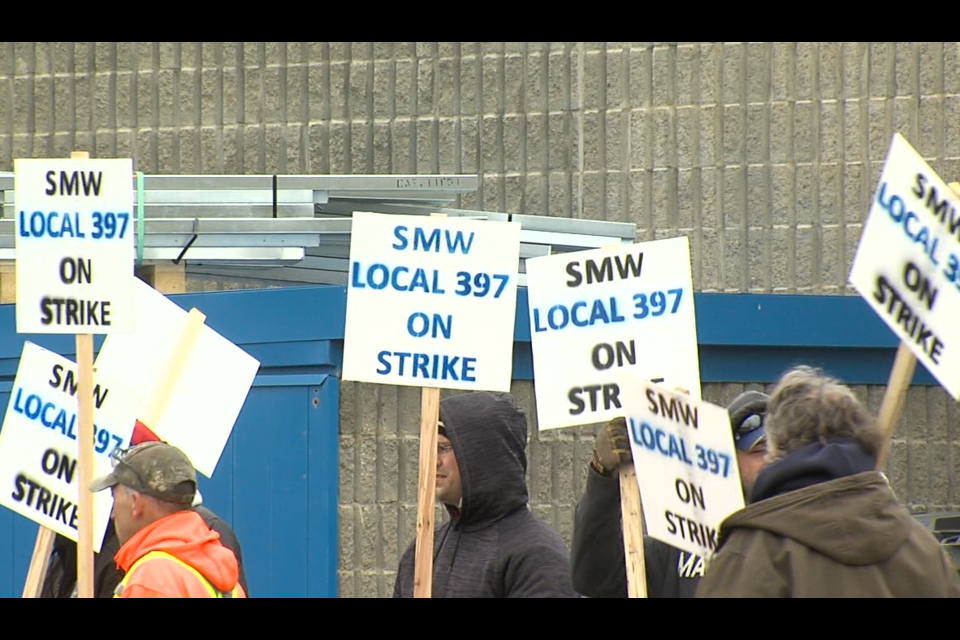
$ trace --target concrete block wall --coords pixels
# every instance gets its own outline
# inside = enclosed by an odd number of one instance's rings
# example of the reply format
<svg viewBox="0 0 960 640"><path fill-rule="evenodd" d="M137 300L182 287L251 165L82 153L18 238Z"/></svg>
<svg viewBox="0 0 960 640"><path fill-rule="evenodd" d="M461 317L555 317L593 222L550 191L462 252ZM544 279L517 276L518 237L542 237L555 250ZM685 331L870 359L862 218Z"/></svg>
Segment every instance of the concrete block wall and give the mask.
<svg viewBox="0 0 960 640"><path fill-rule="evenodd" d="M0 42L0 171L12 171L14 158L67 156L73 150L89 150L94 157L133 157L137 169L149 173L265 174L474 173L481 177L477 192L460 197L457 207L525 214L635 222L641 239L690 236L694 285L700 291L854 295L846 279L890 139L900 131L947 181L960 178L960 43L567 42L553 43L394 42L283 43ZM342 406L340 585L343 596L390 595L397 558L415 534L419 394L410 389L343 384ZM960 507L954 483L958 469L957 407L940 388L912 388L887 468L900 498L916 508ZM530 486L533 507L568 539L594 429L587 427L539 434L531 421ZM704 397L724 403L743 385L705 385ZM189 280L188 291L248 286L220 280ZM517 381L514 392L534 418L533 386ZM856 389L877 410L884 387Z"/></svg>

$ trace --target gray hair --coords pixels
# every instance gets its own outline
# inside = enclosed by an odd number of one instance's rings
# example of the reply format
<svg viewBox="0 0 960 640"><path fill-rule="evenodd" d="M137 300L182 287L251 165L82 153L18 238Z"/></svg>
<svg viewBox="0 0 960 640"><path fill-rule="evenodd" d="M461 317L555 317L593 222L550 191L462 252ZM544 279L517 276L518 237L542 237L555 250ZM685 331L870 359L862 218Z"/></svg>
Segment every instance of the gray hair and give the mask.
<svg viewBox="0 0 960 640"><path fill-rule="evenodd" d="M768 442L768 455L771 460L776 460L804 446L818 441L824 444L830 439L843 438L855 441L876 460L882 447L882 436L877 421L846 386L816 369L806 366L797 366L783 375L772 392L769 403L766 427Z"/></svg>

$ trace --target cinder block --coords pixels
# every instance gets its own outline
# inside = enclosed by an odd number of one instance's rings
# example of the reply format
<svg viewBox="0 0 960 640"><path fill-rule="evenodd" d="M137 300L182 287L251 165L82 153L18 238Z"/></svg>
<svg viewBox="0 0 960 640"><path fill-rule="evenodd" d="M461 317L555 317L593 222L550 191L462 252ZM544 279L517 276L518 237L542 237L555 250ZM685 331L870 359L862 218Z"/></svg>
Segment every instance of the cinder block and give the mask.
<svg viewBox="0 0 960 640"><path fill-rule="evenodd" d="M550 53L547 59L547 109L552 112L570 109L573 105L577 104L575 96L571 95L576 84L573 80L575 55L564 51L555 51Z"/></svg>
<svg viewBox="0 0 960 640"><path fill-rule="evenodd" d="M822 163L817 167L818 207L820 224L837 224L840 220L840 212L842 204L842 167L834 163Z"/></svg>
<svg viewBox="0 0 960 640"><path fill-rule="evenodd" d="M498 116L484 116L481 122L480 140L481 148L481 171L488 172L502 172L504 163L502 141L502 135L503 119Z"/></svg>
<svg viewBox="0 0 960 640"><path fill-rule="evenodd" d="M356 437L351 435L341 435L339 442L339 452L338 456L339 462L339 491L342 502L353 502L356 498L357 488L355 480L357 477L357 456Z"/></svg>
<svg viewBox="0 0 960 640"><path fill-rule="evenodd" d="M795 99L800 100L817 100L818 96L818 88L815 81L818 58L816 50L819 43L813 42L798 42L795 46L795 57L794 61L795 69Z"/></svg>
<svg viewBox="0 0 960 640"><path fill-rule="evenodd" d="M793 160L797 162L812 162L816 160L815 153L815 145L813 120L815 115L812 102L797 102L793 107Z"/></svg>
<svg viewBox="0 0 960 640"><path fill-rule="evenodd" d="M768 100L771 77L770 68L772 43L758 42L746 43L746 96L747 102L764 102Z"/></svg>
<svg viewBox="0 0 960 640"><path fill-rule="evenodd" d="M746 126L746 107L740 105L724 106L723 111L722 133L723 137L723 160L726 165L738 165L743 164L746 158L746 141L747 137Z"/></svg>
<svg viewBox="0 0 960 640"><path fill-rule="evenodd" d="M817 46L818 50L817 70L819 98L824 101L831 100L840 100L844 94L841 79L842 62L840 58L840 50L843 45L837 42L818 42Z"/></svg>
<svg viewBox="0 0 960 640"><path fill-rule="evenodd" d="M722 287L721 279L723 260L723 250L720 241L720 235L716 228L702 228L702 241L699 246L698 254L700 258L699 291L720 291Z"/></svg>
<svg viewBox="0 0 960 640"><path fill-rule="evenodd" d="M768 249L770 257L770 286L773 291L781 291L794 290L795 282L792 274L796 272L795 247L795 229L785 227L775 227L770 231Z"/></svg>
<svg viewBox="0 0 960 640"><path fill-rule="evenodd" d="M548 118L546 114L536 113L526 116L524 129L525 157L525 172L541 172L546 171L545 160L549 151ZM562 139L556 142L562 144Z"/></svg>
<svg viewBox="0 0 960 640"><path fill-rule="evenodd" d="M650 105L654 107L675 107L677 90L676 63L676 48L672 45L666 46L656 46L649 50L641 50L641 60L643 64L637 71L640 75L635 78L632 72L630 76L630 82L639 81L642 86L650 81L652 68L652 81L644 96L644 102L634 104ZM617 102L610 101L614 104L619 103L620 96L616 96Z"/></svg>
<svg viewBox="0 0 960 640"><path fill-rule="evenodd" d="M655 109L647 116L652 118L653 167L644 168L673 168L677 167L676 148L676 123L672 109ZM616 157L611 158L608 153L607 163L616 162ZM612 130L609 137L617 136L617 130Z"/></svg>
<svg viewBox="0 0 960 640"><path fill-rule="evenodd" d="M525 117L513 114L509 114L502 117L502 136L503 170L510 172L526 171L526 163L525 134L526 122Z"/></svg>
<svg viewBox="0 0 960 640"><path fill-rule="evenodd" d="M746 43L723 43L720 74L721 84L720 93L722 104L727 105L737 104L743 105L746 99L745 90L746 81L745 76L745 50Z"/></svg>
<svg viewBox="0 0 960 640"><path fill-rule="evenodd" d="M585 171L598 171L604 169L604 151L605 147L604 128L605 123L603 113L598 111L590 111L582 114L583 126L582 142L583 146L583 166Z"/></svg>
<svg viewBox="0 0 960 640"><path fill-rule="evenodd" d="M606 54L601 51L588 52L584 56L583 60L582 89L582 101L581 106L582 110L605 109L608 105L606 98Z"/></svg>
<svg viewBox="0 0 960 640"><path fill-rule="evenodd" d="M676 199L677 225L682 230L699 228L701 224L700 200L699 196L700 186L700 169L680 169L676 174Z"/></svg>
<svg viewBox="0 0 960 640"><path fill-rule="evenodd" d="M481 105L481 111L484 115L491 114L503 114L503 96L500 88L503 75L502 69L503 55L486 55L480 57L481 72L481 85L478 89L478 95Z"/></svg>
<svg viewBox="0 0 960 640"><path fill-rule="evenodd" d="M863 42L844 42L842 46L843 95L848 99L856 99L865 100L869 98L866 82L869 72L864 73L864 60L868 53L869 43Z"/></svg>
<svg viewBox="0 0 960 640"><path fill-rule="evenodd" d="M747 225L751 227L764 227L769 228L772 224L771 204L770 199L771 187L769 175L769 167L765 165L754 165L746 168L746 205L743 214Z"/></svg>
<svg viewBox="0 0 960 640"><path fill-rule="evenodd" d="M746 139L744 144L746 157L746 162L755 164L767 162L770 154L770 138L769 109L768 105L748 105L743 116L746 121L745 129Z"/></svg>
<svg viewBox="0 0 960 640"><path fill-rule="evenodd" d="M919 129L916 149L925 157L938 157L942 156L944 132L944 125L942 117L943 111L943 96L921 96L919 105L918 120Z"/></svg>
<svg viewBox="0 0 960 640"><path fill-rule="evenodd" d="M522 113L529 108L524 99L526 77L524 67L524 57L517 55L507 55L503 60L503 112L510 114Z"/></svg>

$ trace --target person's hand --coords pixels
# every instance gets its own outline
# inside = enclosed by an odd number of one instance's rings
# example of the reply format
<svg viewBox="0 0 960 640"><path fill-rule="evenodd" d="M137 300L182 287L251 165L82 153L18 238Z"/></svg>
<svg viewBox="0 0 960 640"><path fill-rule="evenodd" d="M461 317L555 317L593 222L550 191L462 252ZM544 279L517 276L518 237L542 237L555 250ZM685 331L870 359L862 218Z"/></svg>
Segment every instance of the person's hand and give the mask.
<svg viewBox="0 0 960 640"><path fill-rule="evenodd" d="M633 462L632 454L625 419L621 417L613 420L601 427L596 436L594 449L591 460L591 465L600 473L607 476L612 475L615 470L624 464L629 464Z"/></svg>

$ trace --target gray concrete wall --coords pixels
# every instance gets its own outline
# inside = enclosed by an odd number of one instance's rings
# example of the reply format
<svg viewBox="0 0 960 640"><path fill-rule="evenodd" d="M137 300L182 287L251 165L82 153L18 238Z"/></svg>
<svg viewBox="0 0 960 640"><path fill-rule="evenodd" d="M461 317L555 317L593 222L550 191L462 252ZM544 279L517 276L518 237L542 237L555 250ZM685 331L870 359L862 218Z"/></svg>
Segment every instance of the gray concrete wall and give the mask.
<svg viewBox="0 0 960 640"><path fill-rule="evenodd" d="M460 207L516 213L635 222L642 240L687 234L691 238L694 285L698 291L853 294L846 278L891 136L901 131L947 181L960 177L960 43L0 43L0 171L12 171L14 158L66 156L73 150L89 150L94 157L134 157L136 169L149 173L264 174L477 173L481 188L459 200ZM398 557L415 535L419 396L416 390L346 383L342 395L340 588L343 596L389 596ZM912 507L958 507L958 409L941 389L912 388L887 468L899 496ZM586 427L537 434L532 384L515 383L515 393L531 417L530 488L534 508L569 540L574 503L581 492L594 429ZM724 404L744 385L705 385L704 397ZM190 291L241 286L200 279L189 283ZM877 411L883 387L856 390Z"/></svg>

